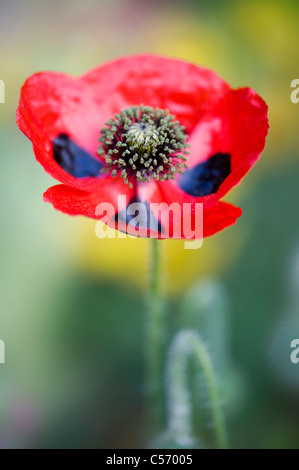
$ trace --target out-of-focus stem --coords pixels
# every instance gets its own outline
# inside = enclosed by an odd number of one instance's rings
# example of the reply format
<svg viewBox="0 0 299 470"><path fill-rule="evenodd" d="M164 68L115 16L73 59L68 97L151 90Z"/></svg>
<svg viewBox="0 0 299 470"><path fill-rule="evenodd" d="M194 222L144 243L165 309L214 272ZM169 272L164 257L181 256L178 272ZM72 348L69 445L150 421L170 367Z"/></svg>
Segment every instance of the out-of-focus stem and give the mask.
<svg viewBox="0 0 299 470"><path fill-rule="evenodd" d="M149 295L147 323L146 327L147 331L146 358L147 362L147 384L148 410L151 434L155 434L161 430L163 419L163 394L162 390L163 374L163 351L164 329L164 308L162 296L161 264L160 251L161 240L149 239L150 246L149 267Z"/></svg>
<svg viewBox="0 0 299 470"><path fill-rule="evenodd" d="M180 332L175 338L171 347L168 361L167 380L167 392L169 421L168 425L169 432L174 439L182 446L187 446L194 442L192 436L192 424L191 415L192 411L191 400L191 395L188 388L187 377L187 371L188 361L192 356L197 361L202 370L205 380L209 396L209 402L218 446L222 449L227 448L227 437L219 400L215 378L209 354L196 332L190 330L186 330Z"/></svg>

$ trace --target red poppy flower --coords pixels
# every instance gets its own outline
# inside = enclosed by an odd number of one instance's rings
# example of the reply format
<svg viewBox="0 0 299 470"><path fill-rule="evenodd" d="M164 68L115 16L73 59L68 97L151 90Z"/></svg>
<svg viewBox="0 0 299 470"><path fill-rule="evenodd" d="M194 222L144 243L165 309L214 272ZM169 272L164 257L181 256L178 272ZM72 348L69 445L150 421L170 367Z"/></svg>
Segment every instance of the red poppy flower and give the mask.
<svg viewBox="0 0 299 470"><path fill-rule="evenodd" d="M232 187L237 185L258 159L264 147L268 128L267 105L252 89L242 88L234 90L223 80L211 71L186 62L149 55L125 58L103 65L80 78L54 73L39 73L30 77L22 87L16 122L32 143L35 155L47 172L62 184L51 187L44 195L45 200L64 213L99 219L98 203L110 203L120 211L108 220L106 224L131 234L130 221L125 207L118 207L118 195L124 195L127 202L142 202L157 221L157 239L166 232L171 239L184 223L184 217L196 218L196 203L203 203L203 236L211 235L235 223L241 215L241 209L221 200ZM178 220L162 209L153 214L152 203L168 205L188 203L190 210ZM139 227L141 236L149 234L147 222Z"/></svg>

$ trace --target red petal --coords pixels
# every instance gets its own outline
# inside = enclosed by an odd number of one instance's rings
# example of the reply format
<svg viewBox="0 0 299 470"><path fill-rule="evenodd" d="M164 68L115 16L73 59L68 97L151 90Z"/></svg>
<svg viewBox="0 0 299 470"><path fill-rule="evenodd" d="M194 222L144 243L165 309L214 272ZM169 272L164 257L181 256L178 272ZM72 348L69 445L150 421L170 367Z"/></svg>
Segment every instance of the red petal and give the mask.
<svg viewBox="0 0 299 470"><path fill-rule="evenodd" d="M230 226L235 224L237 220L242 214L242 209L226 202L221 201L212 208L204 210L203 215L203 236L205 237L210 236Z"/></svg>
<svg viewBox="0 0 299 470"><path fill-rule="evenodd" d="M53 73L40 73L32 76L27 80L22 89L17 115L17 122L20 128L32 142L36 158L50 175L61 182L85 190L91 190L98 187L98 178L85 178L79 179L70 175L61 168L53 158L52 145L52 140L62 133L67 134L79 145L85 150L95 156L98 145L99 131L104 122L101 111L94 103L90 91L77 79Z"/></svg>
<svg viewBox="0 0 299 470"><path fill-rule="evenodd" d="M222 116L218 114L214 115L214 111L212 116L211 113L207 113L197 125L194 129L188 140L190 146L187 150L189 151L188 159L187 163L189 168L190 168L206 160L210 157L219 152L228 153L231 148L231 137L229 129ZM175 178L179 180L179 175Z"/></svg>
<svg viewBox="0 0 299 470"><path fill-rule="evenodd" d="M184 61L151 55L140 55L120 59L102 66L82 77L82 81L93 89L94 96L100 106L104 103L110 108L110 117L116 112L130 106L142 104L169 110L190 130L194 127L204 113L211 107L211 103L216 103L223 94L229 90L229 85L212 71Z"/></svg>
<svg viewBox="0 0 299 470"><path fill-rule="evenodd" d="M212 208L208 209L203 206L202 219L199 219L203 225L199 224L200 229L191 239L205 238L214 234L230 226L235 224L237 219L242 215L242 209L221 201ZM168 232L169 228L170 238L174 237L176 238L174 234L178 233L182 233L182 239L190 239L190 228L195 231L196 223L195 224L196 216L194 209L190 211L186 211L182 213L186 214L181 219L179 223L175 223L175 218L170 218L171 225L167 227L167 222L169 218L167 213L161 218L162 224Z"/></svg>
<svg viewBox="0 0 299 470"><path fill-rule="evenodd" d="M265 146L265 142L269 127L267 114L268 108L264 100L251 89L247 88L239 88L241 89L231 91L224 100L222 111L223 120L227 122L231 140L231 147L230 151L232 160L231 159L232 172L220 187L217 194L218 198L222 197L244 177L258 159Z"/></svg>
<svg viewBox="0 0 299 470"><path fill-rule="evenodd" d="M165 202L165 198L163 193L161 190L160 185L154 180L149 181L151 182L146 182L142 183L138 182L136 186L136 196L138 200L142 202L155 203L160 203Z"/></svg>
<svg viewBox="0 0 299 470"><path fill-rule="evenodd" d="M265 142L269 127L268 123L267 112L268 108L266 104L252 89L246 88L241 88L236 90L232 90L226 94L212 110L204 116L192 133L188 142L191 146L189 150L188 164L189 168L205 160L219 152L231 154L231 173L221 185L218 191L214 194L198 199L204 201L212 205L218 200L222 198L231 188L237 185L258 159L265 146ZM179 181L179 175L175 179Z"/></svg>
<svg viewBox="0 0 299 470"><path fill-rule="evenodd" d="M120 180L105 179L101 184L101 190L98 192L87 192L64 185L58 185L50 188L44 195L44 200L51 203L56 209L61 211L70 215L80 215L95 219L101 218L96 213L97 206L101 203L109 203L113 205L115 210L115 214L120 210L126 209L124 205L119 207L118 195L125 196L128 205L134 195L131 189ZM207 237L235 223L237 219L242 213L241 209L224 202L220 202L210 209L204 206L203 215L203 236ZM181 212L185 216L180 218L176 222L175 218L169 218L169 214L167 210L162 209L162 213L153 210L154 215L158 217L162 222L165 234L169 235L169 238L177 238L177 232L182 233L180 238L184 239L184 226L187 216L193 228L195 217L194 211L191 207L191 214ZM116 227L120 230L129 233L134 234L130 227L124 223L115 224L111 219L107 224L111 227ZM167 204L162 198L157 184L157 190L151 201L159 204L163 202ZM148 232L146 228L139 230L139 236L147 236ZM164 234L152 234L157 238L165 238ZM118 192L111 191L112 185L118 189ZM183 212L183 206L181 208Z"/></svg>
<svg viewBox="0 0 299 470"><path fill-rule="evenodd" d="M189 203L193 204L198 203L204 203L206 208L209 208L215 205L218 201L214 199L211 199L211 196L199 197L195 197L188 194L181 189L178 185L176 181L168 180L162 182L158 182L157 184L160 190L163 195L164 200L170 204L174 202L177 202L181 204L185 203Z"/></svg>
<svg viewBox="0 0 299 470"><path fill-rule="evenodd" d="M157 183L160 193L160 198L163 197L165 202L169 205L175 203L179 203L182 208L184 204L189 204L191 208L191 219L192 227L194 224L194 209L196 203L203 203L203 236L206 237L211 235L235 223L237 219L242 215L242 209L225 202L218 201L212 205L212 201L205 202L205 198L197 198L184 193L174 182L168 181ZM181 227L172 220L172 225L169 229L171 234L179 232L183 233L183 228L184 220L181 220ZM153 192L152 202L158 202L159 196L159 192ZM163 226L167 225L168 216L163 217L163 214L161 220ZM155 216L159 216L156 212Z"/></svg>
<svg viewBox="0 0 299 470"><path fill-rule="evenodd" d="M116 209L118 206L118 196L125 196L128 202L132 199L133 193L129 186L125 185L122 178L106 178L99 181L99 187L97 192L91 192L83 191L63 184L54 186L48 189L44 195L45 202L51 203L54 207L56 209L70 215L80 215L92 218L97 219L96 210L98 204L103 203L112 204Z"/></svg>

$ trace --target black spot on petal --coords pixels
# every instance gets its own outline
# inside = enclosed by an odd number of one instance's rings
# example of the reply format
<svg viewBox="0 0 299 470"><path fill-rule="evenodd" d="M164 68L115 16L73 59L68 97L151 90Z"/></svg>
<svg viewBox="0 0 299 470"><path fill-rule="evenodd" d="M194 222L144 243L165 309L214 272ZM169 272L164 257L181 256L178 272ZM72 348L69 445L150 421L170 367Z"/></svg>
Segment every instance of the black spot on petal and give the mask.
<svg viewBox="0 0 299 470"><path fill-rule="evenodd" d="M58 165L70 175L78 178L93 177L98 177L103 166L101 161L96 159L70 139L70 137L65 134L61 134L52 141L53 151L53 156Z"/></svg>
<svg viewBox="0 0 299 470"><path fill-rule="evenodd" d="M179 180L179 185L182 190L191 196L200 197L209 195L215 193L223 182L231 172L231 155L224 153L217 153L207 160L184 172Z"/></svg>
<svg viewBox="0 0 299 470"><path fill-rule="evenodd" d="M150 232L154 233L163 234L163 229L161 223L154 215L151 210L148 201L142 202L140 200L132 199L129 203L126 209L123 209L122 211L115 215L115 221L118 223L124 223L128 225L131 222L136 218L137 220L136 226L134 222L133 227L137 230L144 229L148 229L148 236L150 236ZM136 203L137 203L137 206L131 206ZM138 209L138 204L142 205ZM131 207L131 211L129 208Z"/></svg>

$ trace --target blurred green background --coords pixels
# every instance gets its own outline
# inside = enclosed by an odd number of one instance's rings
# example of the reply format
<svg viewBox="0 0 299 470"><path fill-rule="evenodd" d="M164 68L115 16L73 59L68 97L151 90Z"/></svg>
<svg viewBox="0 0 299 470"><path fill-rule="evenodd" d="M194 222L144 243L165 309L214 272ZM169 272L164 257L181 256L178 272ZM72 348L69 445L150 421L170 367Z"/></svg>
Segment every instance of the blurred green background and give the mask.
<svg viewBox="0 0 299 470"><path fill-rule="evenodd" d="M234 87L249 86L255 89L269 105L270 130L265 151L260 161L241 186L227 196L226 200L242 206L244 214L235 226L205 241L200 251L185 250L181 241L163 241L166 268L165 283L167 298L168 345L175 332L184 327L197 328L207 341L212 352L220 347L220 356L226 355L225 367L214 361L229 430L231 446L235 448L299 448L299 365L290 364L290 340L299 337L299 307L298 140L299 106L290 102L290 82L299 75L298 40L299 7L296 1L201 1L59 0L0 0L0 77L6 84L6 103L0 105L0 179L1 259L0 282L0 337L6 344L6 365L0 365L0 448L137 448L146 446L143 351L147 255L148 240L97 240L94 221L64 216L42 201L42 193L54 183L35 161L30 143L15 126L15 114L20 88L28 75L41 70L53 70L79 75L104 62L123 55L150 52L186 59L213 69ZM213 445L213 439L203 424L210 423L195 382L194 387L194 434L207 445ZM185 305L192 299L193 313L187 316ZM210 327L203 331L202 315Z"/></svg>

